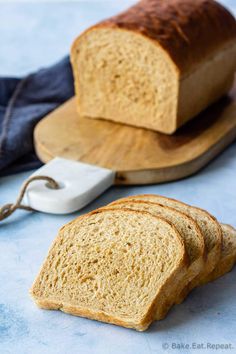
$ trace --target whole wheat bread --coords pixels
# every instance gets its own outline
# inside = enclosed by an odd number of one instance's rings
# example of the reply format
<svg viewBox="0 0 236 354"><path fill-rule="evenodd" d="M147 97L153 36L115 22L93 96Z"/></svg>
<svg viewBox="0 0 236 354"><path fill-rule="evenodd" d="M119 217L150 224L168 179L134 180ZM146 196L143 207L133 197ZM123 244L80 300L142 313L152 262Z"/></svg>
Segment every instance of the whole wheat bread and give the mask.
<svg viewBox="0 0 236 354"><path fill-rule="evenodd" d="M81 115L92 118L101 118L132 125L160 131L164 133L171 134L180 126L195 116L226 93L232 84L236 67L235 57L236 53L236 23L234 18L223 6L212 0L142 0L123 13L104 21L88 29L74 41L71 53L71 59L75 80L75 88L78 105L78 110Z"/></svg>
<svg viewBox="0 0 236 354"><path fill-rule="evenodd" d="M204 238L206 249L207 254L206 261L203 271L196 277L191 281L177 298L176 303L181 303L190 291L195 287L204 284L208 276L214 269L219 261L221 256L222 240L222 230L220 225L214 217L206 211L202 209L188 205L184 203L177 200L158 195L151 194L141 195L131 196L122 200L142 200L154 202L161 204L165 206L168 206L185 213L194 219L198 225L201 231Z"/></svg>
<svg viewBox="0 0 236 354"><path fill-rule="evenodd" d="M58 309L71 314L142 330L146 329L154 319L154 315L166 288L170 288L186 266L186 254L183 242L177 230L169 222L145 212L121 209L107 210L96 211L78 218L63 227L60 231L52 246L40 272L32 286L31 293L35 301L41 308L50 309Z"/></svg>
<svg viewBox="0 0 236 354"><path fill-rule="evenodd" d="M198 226L194 220L185 214L170 207L163 206L157 203L134 200L135 201L117 201L108 206L108 208L121 208L123 207L135 210L147 211L156 216L161 216L174 225L180 234L184 242L190 263L182 275L178 282L176 282L172 288L170 293L165 294L162 300L162 309L159 305L158 311L155 316L156 320L164 319L168 311L175 302L178 296L186 285L200 273L203 269L205 261L204 259L205 253L205 248L204 239Z"/></svg>
<svg viewBox="0 0 236 354"><path fill-rule="evenodd" d="M222 276L226 273L230 271L233 267L236 261L236 229L229 225L225 224L221 224L221 226L223 233L222 250L221 257L215 268L212 273L209 274L205 282L208 283L206 282L212 281Z"/></svg>

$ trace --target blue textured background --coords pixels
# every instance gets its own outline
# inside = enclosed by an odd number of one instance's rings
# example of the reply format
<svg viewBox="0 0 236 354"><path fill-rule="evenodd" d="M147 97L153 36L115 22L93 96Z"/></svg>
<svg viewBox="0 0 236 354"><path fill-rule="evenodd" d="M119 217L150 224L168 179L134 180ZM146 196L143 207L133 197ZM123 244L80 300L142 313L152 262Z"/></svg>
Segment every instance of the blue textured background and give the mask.
<svg viewBox="0 0 236 354"><path fill-rule="evenodd" d="M80 213L67 216L57 216L35 213L18 212L13 216L0 224L0 354L40 354L44 353L57 354L77 353L86 354L121 354L178 353L213 353L215 349L178 350L172 348L172 343L204 343L231 343L234 348L225 352L236 353L236 284L235 280L236 270L209 285L196 289L182 305L176 306L165 320L154 324L147 333L142 333L67 315L57 311L40 311L29 298L28 291L59 227ZM97 2L86 1L75 3L0 3L0 75L22 75L43 66L51 64L68 52L72 40L79 32L95 22L120 10L133 1L111 2ZM137 187L113 187L83 211L91 210L115 199L129 194L154 192L181 199L187 202L206 208L221 220L236 226L236 144L234 143L222 154L198 174L190 178L177 182L153 186ZM31 173L24 173L0 179L0 205L14 200L21 184ZM236 6L235 0L225 1L232 9ZM170 347L165 349L165 342Z"/></svg>

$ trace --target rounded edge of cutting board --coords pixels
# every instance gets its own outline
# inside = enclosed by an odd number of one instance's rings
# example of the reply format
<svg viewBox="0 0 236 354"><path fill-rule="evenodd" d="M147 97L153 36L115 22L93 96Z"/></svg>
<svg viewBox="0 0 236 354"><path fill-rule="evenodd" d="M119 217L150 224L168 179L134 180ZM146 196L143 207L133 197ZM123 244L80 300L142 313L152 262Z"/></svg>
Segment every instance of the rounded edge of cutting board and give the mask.
<svg viewBox="0 0 236 354"><path fill-rule="evenodd" d="M190 176L194 174L200 170L205 166L215 157L227 147L236 137L236 128L235 131L229 133L225 140L220 141L219 143L213 146L204 154L198 157L193 160L179 165L158 169L148 169L132 171L120 171L116 173L116 178L115 183L121 185L136 185L155 184L169 182L185 178ZM37 155L42 162L47 163L56 156L51 155L48 151L44 150L44 147L37 143L35 143L35 147Z"/></svg>
<svg viewBox="0 0 236 354"><path fill-rule="evenodd" d="M210 108L199 117L190 122L173 136L169 136L139 128L132 127L102 120L79 117L76 111L75 98L71 99L61 106L38 123L34 132L34 139L36 152L39 158L45 163L57 156L96 165L110 169L116 172L116 184L126 184L130 185L162 183L180 179L192 175L202 168L228 146L236 137L236 110L235 87L230 96L220 101Z"/></svg>

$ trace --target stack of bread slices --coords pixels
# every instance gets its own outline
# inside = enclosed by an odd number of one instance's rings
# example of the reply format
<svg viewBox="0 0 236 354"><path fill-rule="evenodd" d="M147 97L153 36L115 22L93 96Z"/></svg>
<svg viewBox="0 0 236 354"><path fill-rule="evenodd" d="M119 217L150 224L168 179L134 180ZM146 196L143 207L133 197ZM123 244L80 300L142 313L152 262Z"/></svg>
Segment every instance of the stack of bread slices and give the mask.
<svg viewBox="0 0 236 354"><path fill-rule="evenodd" d="M229 225L221 224L205 210L185 204L176 200L157 195L137 195L118 200L104 207L79 217L63 227L61 229L51 248L38 276L35 281L31 290L31 294L39 307L47 309L58 309L71 314L86 317L143 331L155 320L163 319L172 305L181 303L190 291L196 287L219 277L231 270L236 260L236 230Z"/></svg>

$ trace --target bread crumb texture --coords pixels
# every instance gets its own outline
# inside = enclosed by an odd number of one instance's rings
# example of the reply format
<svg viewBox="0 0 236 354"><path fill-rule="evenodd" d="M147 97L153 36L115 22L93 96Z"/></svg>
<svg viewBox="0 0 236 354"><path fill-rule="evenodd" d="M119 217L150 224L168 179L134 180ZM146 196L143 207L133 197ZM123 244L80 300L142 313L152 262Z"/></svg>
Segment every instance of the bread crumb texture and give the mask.
<svg viewBox="0 0 236 354"><path fill-rule="evenodd" d="M73 222L62 228L54 244L32 289L32 294L36 299L42 299L48 303L57 303L60 309L65 304L70 304L79 315L80 309L96 314L102 313L118 320L127 321L137 327L149 316L150 307L154 304L163 285L182 261L184 256L184 247L177 232L165 221L146 213L123 210L115 210L111 211L103 211L78 218Z"/></svg>
<svg viewBox="0 0 236 354"><path fill-rule="evenodd" d="M216 219L204 210L188 205L176 200L156 195L138 195L121 199L93 212L83 215L61 228L37 277L31 289L31 294L38 306L47 309L58 309L71 314L136 329L143 332L154 320L163 319L174 302L179 304L194 287L216 279L231 270L236 261L236 231L232 226L218 223Z"/></svg>

